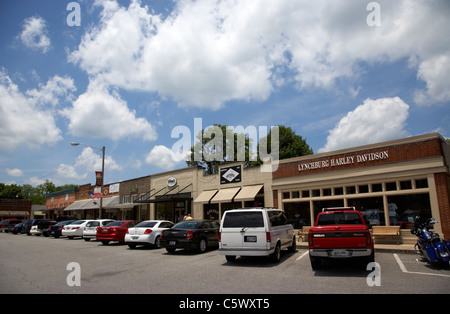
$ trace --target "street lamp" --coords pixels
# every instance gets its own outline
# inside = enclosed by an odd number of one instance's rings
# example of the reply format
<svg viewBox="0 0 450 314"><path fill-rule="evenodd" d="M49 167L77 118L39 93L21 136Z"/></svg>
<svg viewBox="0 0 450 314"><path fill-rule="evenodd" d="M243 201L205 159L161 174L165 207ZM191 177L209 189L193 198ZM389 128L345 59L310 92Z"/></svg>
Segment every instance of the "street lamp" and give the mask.
<svg viewBox="0 0 450 314"><path fill-rule="evenodd" d="M77 146L81 145L89 147L103 151L102 152L102 177L101 188L101 192L103 195L104 179L104 170L105 152L105 146L104 146L101 148L93 146L86 144L75 142L73 142L69 143L73 146ZM100 220L102 217L102 199L104 198L100 198L99 215Z"/></svg>

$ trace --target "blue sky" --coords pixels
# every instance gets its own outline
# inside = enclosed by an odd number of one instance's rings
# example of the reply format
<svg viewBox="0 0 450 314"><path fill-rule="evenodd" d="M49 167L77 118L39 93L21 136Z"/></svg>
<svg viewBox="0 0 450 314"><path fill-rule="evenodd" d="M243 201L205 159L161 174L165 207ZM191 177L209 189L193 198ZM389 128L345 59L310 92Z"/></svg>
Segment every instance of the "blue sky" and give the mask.
<svg viewBox="0 0 450 314"><path fill-rule="evenodd" d="M170 137L175 126L186 126L193 134L195 118L202 118L203 128L217 123L244 127L286 125L305 138L316 153L434 132L450 138L450 38L446 32L450 27L450 4L447 0L425 2L420 0L376 1L374 7L367 1L274 1L146 0L136 1L120 0L74 1L81 10L66 10L71 1L51 0L1 0L0 6L0 182L37 185L48 179L58 185L67 183L82 184L95 182L94 171L101 170L101 152L84 146L72 147L69 142L79 142L106 149L105 182L114 182L185 167L186 163L173 160L170 149L179 139ZM68 26L67 16L78 11L81 25Z"/></svg>

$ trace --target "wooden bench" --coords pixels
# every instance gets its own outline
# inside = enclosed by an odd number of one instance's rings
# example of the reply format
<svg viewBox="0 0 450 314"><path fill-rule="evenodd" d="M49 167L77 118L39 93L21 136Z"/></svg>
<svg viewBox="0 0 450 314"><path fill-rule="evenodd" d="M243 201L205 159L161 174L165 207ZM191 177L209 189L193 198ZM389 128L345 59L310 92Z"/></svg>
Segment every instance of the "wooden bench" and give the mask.
<svg viewBox="0 0 450 314"><path fill-rule="evenodd" d="M399 244L401 235L400 232L400 226L372 226L372 234L374 237L379 236L392 236L397 238L397 244Z"/></svg>
<svg viewBox="0 0 450 314"><path fill-rule="evenodd" d="M308 240L308 234L310 230L311 226L305 226L300 230L299 231L298 236L299 236L302 242L307 242Z"/></svg>

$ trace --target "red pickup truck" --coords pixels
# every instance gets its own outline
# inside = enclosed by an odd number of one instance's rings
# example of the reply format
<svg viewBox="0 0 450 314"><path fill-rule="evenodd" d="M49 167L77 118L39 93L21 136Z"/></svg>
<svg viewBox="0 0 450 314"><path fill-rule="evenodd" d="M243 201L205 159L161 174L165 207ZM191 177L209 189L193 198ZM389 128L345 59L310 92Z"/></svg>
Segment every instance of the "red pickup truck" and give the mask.
<svg viewBox="0 0 450 314"><path fill-rule="evenodd" d="M374 261L374 243L369 229L366 225L360 212L350 207L342 207L338 208L324 208L321 213L317 216L315 226L311 227L308 236L310 261L313 270L319 269L322 265L323 259L334 258L361 258L365 266L369 263Z"/></svg>

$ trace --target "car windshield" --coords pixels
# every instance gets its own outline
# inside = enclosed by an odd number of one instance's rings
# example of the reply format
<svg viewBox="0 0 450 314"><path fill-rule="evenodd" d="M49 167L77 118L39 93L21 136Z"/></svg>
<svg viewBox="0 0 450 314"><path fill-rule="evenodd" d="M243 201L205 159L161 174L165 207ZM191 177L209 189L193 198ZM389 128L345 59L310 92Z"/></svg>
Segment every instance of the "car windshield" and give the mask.
<svg viewBox="0 0 450 314"><path fill-rule="evenodd" d="M333 212L331 213L321 214L318 221L318 225L322 226L327 225L332 225L355 224L363 224L363 223L360 216L357 212Z"/></svg>
<svg viewBox="0 0 450 314"><path fill-rule="evenodd" d="M202 222L196 221L183 221L178 223L173 226L173 229L182 229L184 230L197 229L201 228Z"/></svg>
<svg viewBox="0 0 450 314"><path fill-rule="evenodd" d="M264 227L264 224L262 212L257 211L255 212L227 212L223 225L224 228L239 228L254 227L252 228L259 227Z"/></svg>
<svg viewBox="0 0 450 314"><path fill-rule="evenodd" d="M73 225L79 225L84 223L86 221L82 220L77 220L79 221L76 221L70 224Z"/></svg>
<svg viewBox="0 0 450 314"><path fill-rule="evenodd" d="M134 226L135 228L139 228L150 227L150 228L155 226L157 222L154 221L150 222L144 222L146 221L142 222Z"/></svg>
<svg viewBox="0 0 450 314"><path fill-rule="evenodd" d="M126 222L124 221L114 221L116 222L112 222L108 224L106 225L110 227L113 226L121 226Z"/></svg>

